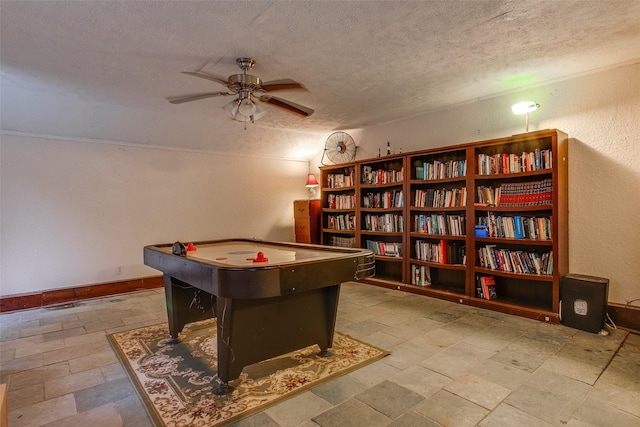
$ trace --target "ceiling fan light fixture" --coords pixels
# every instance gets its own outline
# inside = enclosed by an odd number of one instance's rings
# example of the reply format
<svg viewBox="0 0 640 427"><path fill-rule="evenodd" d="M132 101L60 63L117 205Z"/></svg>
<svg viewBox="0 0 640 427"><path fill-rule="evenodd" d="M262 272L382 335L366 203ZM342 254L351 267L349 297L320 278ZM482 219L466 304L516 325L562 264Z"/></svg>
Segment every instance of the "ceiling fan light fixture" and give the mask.
<svg viewBox="0 0 640 427"><path fill-rule="evenodd" d="M257 109L256 105L248 98L244 98L239 104L237 113L247 117L251 116L255 114Z"/></svg>
<svg viewBox="0 0 640 427"><path fill-rule="evenodd" d="M226 104L222 107L221 107L231 118L235 119L238 112L239 106L238 98Z"/></svg>

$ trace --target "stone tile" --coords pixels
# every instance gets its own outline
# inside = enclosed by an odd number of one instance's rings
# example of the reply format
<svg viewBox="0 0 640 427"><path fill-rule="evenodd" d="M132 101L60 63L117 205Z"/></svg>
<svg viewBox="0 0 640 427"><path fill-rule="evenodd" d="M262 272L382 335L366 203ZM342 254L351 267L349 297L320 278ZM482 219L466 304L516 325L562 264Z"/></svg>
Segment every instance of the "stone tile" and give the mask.
<svg viewBox="0 0 640 427"><path fill-rule="evenodd" d="M319 415L313 417L313 421L318 425L322 427L359 427L363 426L372 427L380 427L388 425L391 420L387 417L369 406L355 399L350 399L345 402Z"/></svg>
<svg viewBox="0 0 640 427"><path fill-rule="evenodd" d="M112 381L116 379L126 378L127 376L126 372L120 363L121 362L117 362L102 366L101 369L105 381Z"/></svg>
<svg viewBox="0 0 640 427"><path fill-rule="evenodd" d="M398 369L403 370L408 368L414 365L424 359L423 355L407 350L403 348L395 348L391 353L391 354L382 359L382 362Z"/></svg>
<svg viewBox="0 0 640 427"><path fill-rule="evenodd" d="M17 358L11 360L3 361L0 367L0 374L4 375L11 374L44 366L43 365L43 359L42 354L35 354L33 355Z"/></svg>
<svg viewBox="0 0 640 427"><path fill-rule="evenodd" d="M45 353L63 348L64 348L64 343L63 339L50 340L52 341L35 343L25 346L16 347L15 357L18 358L26 357L32 355ZM42 335L38 335L39 340L43 340Z"/></svg>
<svg viewBox="0 0 640 427"><path fill-rule="evenodd" d="M331 404L315 394L309 391L297 395L274 406L266 409L264 412L275 421L282 426L296 426L304 421L312 418L331 408Z"/></svg>
<svg viewBox="0 0 640 427"><path fill-rule="evenodd" d="M531 415L507 404L502 403L495 408L491 413L478 424L479 427L503 427L507 426L528 427L552 427L553 425Z"/></svg>
<svg viewBox="0 0 640 427"><path fill-rule="evenodd" d="M135 390L129 380L125 378L103 383L95 386L86 388L75 392L75 401L79 412L83 412L117 401L127 398L135 394Z"/></svg>
<svg viewBox="0 0 640 427"><path fill-rule="evenodd" d="M385 333L380 331L378 331L363 338L367 343L377 347L381 349L390 349L403 342L404 340L400 338Z"/></svg>
<svg viewBox="0 0 640 427"><path fill-rule="evenodd" d="M122 420L114 404L109 402L109 404L80 413L74 415L66 418L51 422L43 425L43 427L57 427L80 426L103 427L110 427L123 425Z"/></svg>
<svg viewBox="0 0 640 427"><path fill-rule="evenodd" d="M373 386L397 374L400 370L386 364L379 360L375 362L348 374L352 376L369 387Z"/></svg>
<svg viewBox="0 0 640 427"><path fill-rule="evenodd" d="M450 378L428 369L420 366L412 366L390 378L390 380L425 397L429 397L444 387L452 381Z"/></svg>
<svg viewBox="0 0 640 427"><path fill-rule="evenodd" d="M539 418L550 424L560 426L564 425L569 422L574 412L579 407L579 402L574 401L567 398L561 394L543 390L524 384L514 391L506 398L504 402L529 414Z"/></svg>
<svg viewBox="0 0 640 427"><path fill-rule="evenodd" d="M568 377L593 386L602 373L602 369L589 364L584 363L580 361L570 359L560 356L553 356L544 362L541 368L554 373Z"/></svg>
<svg viewBox="0 0 640 427"><path fill-rule="evenodd" d="M75 373L99 367L117 362L118 360L112 349L108 350L69 360L69 365L71 373Z"/></svg>
<svg viewBox="0 0 640 427"><path fill-rule="evenodd" d="M491 359L497 362L512 366L525 371L532 373L540 367L547 360L549 356L548 354L533 352L523 352L507 348L492 356Z"/></svg>
<svg viewBox="0 0 640 427"><path fill-rule="evenodd" d="M80 335L84 335L87 333L83 327L76 327L78 328L64 329L58 331L47 333L42 336L44 342L61 339L63 339Z"/></svg>
<svg viewBox="0 0 640 427"><path fill-rule="evenodd" d="M344 375L315 387L310 390L312 392L333 405L336 405L343 402L367 389L367 386L352 376L348 375Z"/></svg>
<svg viewBox="0 0 640 427"><path fill-rule="evenodd" d="M9 390L16 390L20 388L42 383L48 380L54 379L66 376L70 373L69 369L69 365L67 361L19 372L11 375L10 374Z"/></svg>
<svg viewBox="0 0 640 427"><path fill-rule="evenodd" d="M381 332L385 333L392 336L400 338L403 342L420 336L424 334L425 330L421 328L415 327L413 323L410 324L404 324L399 326L389 327L382 329Z"/></svg>
<svg viewBox="0 0 640 427"><path fill-rule="evenodd" d="M416 426L425 427L441 427L441 424L427 418L413 411L409 411L404 414L392 422L388 427L418 427Z"/></svg>
<svg viewBox="0 0 640 427"><path fill-rule="evenodd" d="M389 381L384 381L354 397L393 420L401 415L426 398L423 396L393 382Z"/></svg>
<svg viewBox="0 0 640 427"><path fill-rule="evenodd" d="M466 373L443 388L450 392L466 399L474 403L490 410L494 409L497 406L510 394L511 390L498 384L472 374Z"/></svg>
<svg viewBox="0 0 640 427"><path fill-rule="evenodd" d="M30 427L43 425L43 424L59 420L69 417L77 413L73 394L63 396L31 405L16 409L9 408L8 420L10 427Z"/></svg>
<svg viewBox="0 0 640 427"><path fill-rule="evenodd" d="M44 401L44 383L39 383L33 385L20 388L13 390L9 390L7 394L7 403L9 408L13 410L32 405L36 403Z"/></svg>
<svg viewBox="0 0 640 427"><path fill-rule="evenodd" d="M599 400L633 415L640 418L640 393L640 386L631 388L625 387L626 382L610 382L608 379L600 378L590 392L588 397Z"/></svg>
<svg viewBox="0 0 640 427"><path fill-rule="evenodd" d="M462 316L453 313L438 311L433 312L429 312L424 316L431 320L441 323L447 324L456 320Z"/></svg>
<svg viewBox="0 0 640 427"><path fill-rule="evenodd" d="M122 420L124 426L129 427L153 427L145 409L137 393L126 398L116 401L115 405L119 415Z"/></svg>
<svg viewBox="0 0 640 427"><path fill-rule="evenodd" d="M361 322L353 323L349 329L345 331L348 335L349 334L355 338L362 339L372 334L385 328L385 325L376 322L371 320L366 320Z"/></svg>
<svg viewBox="0 0 640 427"><path fill-rule="evenodd" d="M100 368L94 368L96 369L89 370L59 378L47 381L44 382L45 399L50 399L67 394L93 386L104 383L105 381Z"/></svg>
<svg viewBox="0 0 640 427"><path fill-rule="evenodd" d="M230 425L233 427L282 427L277 423L270 417L264 412L260 412L248 418L239 421Z"/></svg>
<svg viewBox="0 0 640 427"><path fill-rule="evenodd" d="M582 401L590 390L589 385L566 376L562 375L543 369L538 369L524 384L535 387L541 390L556 394L564 399L568 399L576 401Z"/></svg>
<svg viewBox="0 0 640 427"><path fill-rule="evenodd" d="M495 352L503 349L514 340L522 336L523 332L519 330L510 328L503 325L497 326L492 325L472 335L465 338L464 342Z"/></svg>
<svg viewBox="0 0 640 427"><path fill-rule="evenodd" d="M98 342L107 342L106 335L104 331L98 331L91 333L85 333L81 335L74 336L65 338L65 346L69 347L73 347L83 345L92 344Z"/></svg>
<svg viewBox="0 0 640 427"><path fill-rule="evenodd" d="M66 346L66 347L50 351L43 355L43 362L45 365L52 364L67 360L71 360L92 355L93 354L99 353L112 349L105 338L101 341L97 341L81 345L73 346Z"/></svg>
<svg viewBox="0 0 640 427"><path fill-rule="evenodd" d="M48 324L21 328L20 333L20 337L22 338L36 335L40 335L56 331L61 331L63 326L59 323L52 323Z"/></svg>
<svg viewBox="0 0 640 427"><path fill-rule="evenodd" d="M151 321L149 320L157 321L158 319L153 314L147 313L144 313L133 316L121 318L125 325L126 324L130 324L143 323L146 321Z"/></svg>
<svg viewBox="0 0 640 427"><path fill-rule="evenodd" d="M614 407L600 400L589 397L580 405L573 418L592 426L600 427L621 426L636 426L640 425L640 418L629 413Z"/></svg>
<svg viewBox="0 0 640 427"><path fill-rule="evenodd" d="M469 372L470 373L503 386L511 390L514 390L527 380L532 374L523 370L517 368L513 366L504 364L490 359L485 359L482 363L478 364L470 369Z"/></svg>
<svg viewBox="0 0 640 427"><path fill-rule="evenodd" d="M488 350L462 342L454 345L420 362L419 365L440 373L454 379L468 372L474 367L482 362L494 353Z"/></svg>
<svg viewBox="0 0 640 427"><path fill-rule="evenodd" d="M417 338L415 342L419 344L423 343L433 347L436 347L440 349L445 349L461 341L465 337L462 335L443 328L431 328L423 335Z"/></svg>
<svg viewBox="0 0 640 427"><path fill-rule="evenodd" d="M416 406L413 410L422 415L439 423L444 426L469 427L476 426L490 411L465 399L444 390L441 390Z"/></svg>

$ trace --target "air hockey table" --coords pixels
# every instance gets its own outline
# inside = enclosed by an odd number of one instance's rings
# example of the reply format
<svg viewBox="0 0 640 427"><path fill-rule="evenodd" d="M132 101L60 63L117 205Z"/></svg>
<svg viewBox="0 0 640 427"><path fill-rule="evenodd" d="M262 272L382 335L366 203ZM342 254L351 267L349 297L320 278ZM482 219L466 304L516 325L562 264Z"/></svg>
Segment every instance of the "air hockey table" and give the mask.
<svg viewBox="0 0 640 427"><path fill-rule="evenodd" d="M170 336L170 342L178 343L180 333L186 324L215 317L217 321L218 376L214 394L227 394L232 388L228 383L239 377L244 367L277 356L315 344L319 346L321 355L329 355L332 345L341 283L373 276L376 270L372 252L366 249L348 248L246 239L226 239L222 240L194 242L188 246L188 252L180 242L144 246L144 264L163 273Z"/></svg>

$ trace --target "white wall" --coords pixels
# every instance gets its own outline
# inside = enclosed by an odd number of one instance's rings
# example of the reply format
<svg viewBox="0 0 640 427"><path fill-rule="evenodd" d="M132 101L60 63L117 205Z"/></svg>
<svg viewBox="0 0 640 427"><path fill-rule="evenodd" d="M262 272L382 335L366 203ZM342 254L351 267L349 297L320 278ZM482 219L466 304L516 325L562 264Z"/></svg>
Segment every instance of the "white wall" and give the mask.
<svg viewBox="0 0 640 427"><path fill-rule="evenodd" d="M509 107L518 101L533 100L541 104L541 109L531 114L529 131L556 128L567 132L570 138L569 149L569 261L571 272L609 278L609 301L623 304L640 298L640 64L635 64L473 103L404 120L350 132L358 145L358 159L376 157L380 148L384 156L387 140L391 143L391 150L405 152L507 136L525 132L524 116L513 116Z"/></svg>
<svg viewBox="0 0 640 427"><path fill-rule="evenodd" d="M182 240L245 236L281 240L293 240L292 200L308 197L303 185L308 163L250 158L223 157L212 154L175 151L110 144L98 144L4 135L0 144L1 228L0 296L18 294L157 274L142 265L142 245ZM640 63L422 115L389 124L349 131L358 145L358 158L375 157L390 142L393 151L408 151L494 138L524 132L524 118L510 114L511 104L529 98L541 103L541 110L531 114L530 130L557 128L569 133L569 231L571 272L610 278L609 301L623 303L640 297ZM315 172L322 153L310 162ZM114 275L117 267L122 266L122 275Z"/></svg>
<svg viewBox="0 0 640 427"><path fill-rule="evenodd" d="M293 200L308 197L304 184L308 167L308 162L245 157L222 156L210 153L170 150L111 143L92 143L5 134L1 138L1 269L0 295L5 296L155 275L160 273L143 265L142 247L149 244L236 237L294 241ZM122 274L115 274L120 266Z"/></svg>

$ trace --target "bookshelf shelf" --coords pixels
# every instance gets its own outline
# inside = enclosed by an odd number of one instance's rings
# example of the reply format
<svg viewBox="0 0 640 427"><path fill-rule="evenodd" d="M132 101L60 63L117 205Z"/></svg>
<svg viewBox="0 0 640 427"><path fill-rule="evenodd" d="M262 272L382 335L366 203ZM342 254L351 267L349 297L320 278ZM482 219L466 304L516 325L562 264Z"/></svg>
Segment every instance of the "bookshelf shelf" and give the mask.
<svg viewBox="0 0 640 427"><path fill-rule="evenodd" d="M369 246L391 248L395 256L376 255L376 276L365 281L370 284L425 295L549 322L558 322L560 278L568 273L568 137L564 132L554 129L370 159L321 168L323 194L322 201L322 243L330 244L333 237L346 235L354 246L365 248ZM348 231L328 229L327 224L328 215L354 215L356 229ZM495 299L478 298L476 282L489 275L495 280ZM348 209L337 209L328 202L330 195L353 198L353 206ZM395 231L367 230L374 217L381 217L380 224L402 223L401 228L388 228ZM490 250L500 257L502 270L482 267ZM371 206L372 200L388 197L393 194L394 204L387 201L386 208ZM514 271L537 271L539 259L545 254L544 274L530 274ZM475 225L487 226L488 237L475 236ZM346 182L354 185L340 188L328 184ZM402 204L394 203L401 192Z"/></svg>

